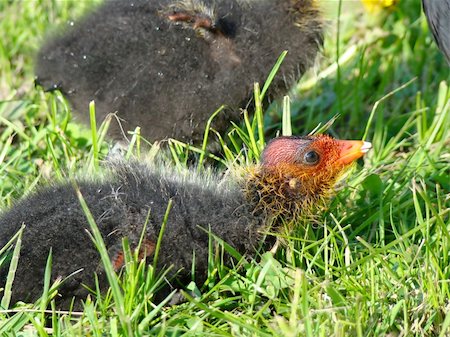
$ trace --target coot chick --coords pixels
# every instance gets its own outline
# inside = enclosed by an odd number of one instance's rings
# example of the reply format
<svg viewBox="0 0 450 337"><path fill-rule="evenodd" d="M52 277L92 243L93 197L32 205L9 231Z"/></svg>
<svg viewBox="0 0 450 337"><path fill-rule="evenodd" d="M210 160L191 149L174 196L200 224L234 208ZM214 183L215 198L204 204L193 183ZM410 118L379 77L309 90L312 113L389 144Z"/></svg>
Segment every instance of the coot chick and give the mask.
<svg viewBox="0 0 450 337"><path fill-rule="evenodd" d="M137 245L147 219L142 253L151 263L163 219L170 199L172 204L159 253L158 266L160 270L172 266L168 279L174 277L183 285L190 281L194 253L196 281L201 284L207 277L209 230L242 254L253 255L267 232L275 232L286 225L293 226L299 218L311 212L329 196L337 180L353 161L363 155L370 147L370 143L359 141L341 141L323 135L309 137L280 137L271 141L264 150L260 164L243 169L232 176L223 177L198 175L188 171L184 175L170 170L166 167L156 167L141 163L126 163L113 166L103 180L79 180L78 185L100 230L114 267L118 270L122 267L122 238L127 237L132 248ZM72 184L63 183L39 189L36 193L19 201L9 210L0 216L0 247L4 247L24 223L21 252L13 286L12 301L34 301L42 294L44 274L47 257L51 248L53 258L52 279L64 278L78 270L83 270L62 283L59 289L58 307L67 309L73 297L78 301L86 298L88 291L81 285L94 286L94 273L98 274L100 286L103 291L108 285L98 252L88 233L90 228ZM4 286L9 266L3 265L0 269L0 287ZM265 248L270 248L275 240L267 239ZM226 257L225 263L230 264L232 257Z"/></svg>
<svg viewBox="0 0 450 337"><path fill-rule="evenodd" d="M129 0L115 0L106 2L71 26L63 33L47 41L38 54L36 67L37 83L47 90L60 89L83 121L89 121L88 105L91 100L95 101L98 120L102 121L107 114L117 112L125 130L131 130L140 125L143 137L151 141L160 140L170 137L198 144L202 138L206 122L212 113L225 104L228 108L216 118L213 127L220 132L225 131L231 119L236 119L251 97L254 82L264 83L277 59L284 50L288 50L288 54L270 90L271 96L284 94L293 82L312 64L322 43L322 27L318 10L313 0ZM112 125L110 135L119 140L124 139L119 125Z"/></svg>

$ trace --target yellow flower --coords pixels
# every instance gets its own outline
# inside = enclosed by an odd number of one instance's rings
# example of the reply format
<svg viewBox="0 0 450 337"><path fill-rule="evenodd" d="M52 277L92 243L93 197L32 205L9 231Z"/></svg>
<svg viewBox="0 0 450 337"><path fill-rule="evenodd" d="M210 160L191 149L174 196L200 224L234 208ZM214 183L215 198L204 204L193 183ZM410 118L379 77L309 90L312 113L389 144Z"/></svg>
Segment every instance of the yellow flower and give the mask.
<svg viewBox="0 0 450 337"><path fill-rule="evenodd" d="M373 13L379 12L380 10L394 6L399 0L361 0L364 5L364 6L368 12Z"/></svg>

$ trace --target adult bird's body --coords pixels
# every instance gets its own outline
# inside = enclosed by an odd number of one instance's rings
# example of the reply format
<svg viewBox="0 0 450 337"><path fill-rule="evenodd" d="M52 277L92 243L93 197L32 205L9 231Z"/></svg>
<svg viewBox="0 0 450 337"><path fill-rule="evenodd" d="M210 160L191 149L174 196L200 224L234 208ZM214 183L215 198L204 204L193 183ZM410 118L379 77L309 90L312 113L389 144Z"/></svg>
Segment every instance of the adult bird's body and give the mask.
<svg viewBox="0 0 450 337"><path fill-rule="evenodd" d="M428 22L429 27L437 44L439 48L446 58L448 63L450 64L450 0L422 0L423 9Z"/></svg>
<svg viewBox="0 0 450 337"><path fill-rule="evenodd" d="M106 2L89 14L77 21L64 32L47 41L39 52L36 69L37 82L47 90L60 89L82 119L89 121L88 105L91 100L95 100L97 117L101 121L107 114L117 112L125 130L131 130L140 125L142 134L151 141L172 137L184 141L198 143L202 138L206 122L213 112L225 104L228 108L214 119L213 128L222 132L230 125L229 120L238 118L241 108L245 108L252 96L254 82L264 83L276 61L283 51L287 50L288 54L269 92L273 96L285 93L307 68L311 66L322 43L322 27L318 11L313 0L139 0L119 0ZM123 138L120 129L114 124L110 134L117 139Z"/></svg>
<svg viewBox="0 0 450 337"><path fill-rule="evenodd" d="M337 179L354 160L362 156L370 147L368 143L357 141L339 141L326 136L309 137L280 137L269 143L263 153L260 165L247 168L232 177L222 178L213 175L208 177L196 175L191 172L181 176L168 169L139 164L121 164L113 167L102 181L79 181L78 186L101 232L114 267L118 270L122 267L122 238L127 237L132 248L136 247L143 232L144 242L141 257L146 256L151 263L169 200L173 202L162 239L158 262L159 269L172 266L169 278L176 277L183 285L192 278L191 271L195 270L196 281L200 283L207 277L209 231L221 238L242 254L253 254L267 231L275 231L283 224L293 224L302 216L312 210L312 206L326 199L330 194ZM73 298L84 299L88 292L82 285L94 286L94 272L98 275L101 289L106 289L107 283L98 252L88 233L90 228L72 185L65 183L44 188L16 203L14 207L0 216L0 247L4 246L24 224L21 253L13 287L13 302L20 300L35 300L40 296L43 286L46 259L51 248L53 261L52 279L64 278L78 270L83 270L63 283L59 290L61 297L58 301L60 307L67 307ZM9 268L4 264L0 269L0 287L4 286ZM230 257L226 257L225 263L230 264ZM268 239L267 244L274 242Z"/></svg>

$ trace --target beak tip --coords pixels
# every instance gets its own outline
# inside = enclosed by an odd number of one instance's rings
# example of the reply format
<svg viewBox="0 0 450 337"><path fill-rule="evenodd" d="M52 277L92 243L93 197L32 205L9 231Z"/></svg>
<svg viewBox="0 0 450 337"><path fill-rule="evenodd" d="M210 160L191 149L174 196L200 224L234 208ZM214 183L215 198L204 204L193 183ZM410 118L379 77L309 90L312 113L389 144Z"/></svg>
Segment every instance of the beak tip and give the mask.
<svg viewBox="0 0 450 337"><path fill-rule="evenodd" d="M360 151L364 153L367 153L372 147L372 143L365 141L364 141L362 146L361 147Z"/></svg>

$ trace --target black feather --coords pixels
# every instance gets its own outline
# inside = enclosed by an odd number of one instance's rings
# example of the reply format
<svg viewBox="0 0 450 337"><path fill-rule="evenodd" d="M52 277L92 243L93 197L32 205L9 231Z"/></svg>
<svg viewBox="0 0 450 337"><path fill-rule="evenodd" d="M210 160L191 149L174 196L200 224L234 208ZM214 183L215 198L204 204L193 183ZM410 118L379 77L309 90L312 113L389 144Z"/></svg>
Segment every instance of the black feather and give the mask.
<svg viewBox="0 0 450 337"><path fill-rule="evenodd" d="M448 63L450 64L450 1L446 0L422 0L423 8L426 17L428 22L429 27L439 48L446 58Z"/></svg>
<svg viewBox="0 0 450 337"><path fill-rule="evenodd" d="M229 120L238 118L240 108L245 107L251 95L254 82L263 83L277 59L285 49L289 52L272 86L270 94L277 95L285 93L291 83L286 84L284 78L297 79L313 62L322 41L322 28L318 12L311 0L185 0L181 1L165 0L122 0L107 2L77 22L63 34L49 40L40 51L37 60L37 82L47 90L60 89L84 121L88 121L88 101L95 100L98 120L102 120L109 113L117 112L124 121L122 126L127 130L140 126L145 137L152 141L171 137L197 143L201 140L205 124L210 115L224 104L229 107L217 117L213 127L223 132L229 124ZM121 139L119 129L116 124L110 133L113 137Z"/></svg>
<svg viewBox="0 0 450 337"><path fill-rule="evenodd" d="M183 178L167 169L151 167L141 164L115 166L104 182L80 181L78 185L100 230L111 258L122 249L122 237L128 237L131 247L136 247L148 215L150 215L145 234L146 240L156 243L170 198L173 202L159 253L158 268L172 267L170 277L176 276L181 283L191 279L191 270L194 251L196 260L195 268L197 281L201 283L207 275L209 229L243 254L255 250L261 239L259 230L265 223L265 215L252 215L252 206L245 202L243 193L237 184L224 181L220 183L219 178L214 176L208 178L196 176L191 172ZM62 296L58 304L62 308L68 307L73 297L84 299L88 292L81 284L94 287L94 272L98 275L103 291L107 284L99 254L88 234L89 225L71 183L41 189L35 194L18 202L15 206L0 217L0 247L4 246L19 229L22 223L26 225L23 236L20 258L13 288L13 303L19 300L35 301L42 293L46 260L51 247L53 257L52 278L65 277L78 270L84 270L63 283L59 291ZM8 269L7 265L0 267L0 287L5 285Z"/></svg>

